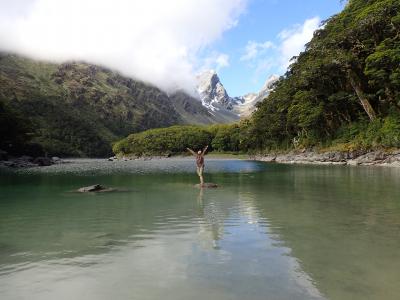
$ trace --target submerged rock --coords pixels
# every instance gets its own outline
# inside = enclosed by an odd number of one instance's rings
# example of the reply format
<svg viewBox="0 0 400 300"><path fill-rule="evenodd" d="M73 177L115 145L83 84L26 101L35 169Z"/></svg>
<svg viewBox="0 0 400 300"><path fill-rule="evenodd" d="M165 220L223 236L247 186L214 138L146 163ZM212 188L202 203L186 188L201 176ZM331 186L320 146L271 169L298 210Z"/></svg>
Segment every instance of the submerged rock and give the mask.
<svg viewBox="0 0 400 300"><path fill-rule="evenodd" d="M81 193L102 192L108 192L115 191L115 189L105 187L99 184L89 186L80 188L77 191Z"/></svg>
<svg viewBox="0 0 400 300"><path fill-rule="evenodd" d="M82 192L84 193L89 192L93 192L100 191L105 189L107 189L99 184L94 184L96 185L86 186L88 187L83 187L78 189L78 192Z"/></svg>

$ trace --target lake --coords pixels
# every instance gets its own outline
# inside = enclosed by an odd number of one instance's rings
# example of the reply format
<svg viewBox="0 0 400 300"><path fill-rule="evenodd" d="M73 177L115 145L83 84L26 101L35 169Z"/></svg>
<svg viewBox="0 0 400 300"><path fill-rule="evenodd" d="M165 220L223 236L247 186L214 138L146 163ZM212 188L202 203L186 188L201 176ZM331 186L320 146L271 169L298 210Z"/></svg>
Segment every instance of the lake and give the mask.
<svg viewBox="0 0 400 300"><path fill-rule="evenodd" d="M1 300L22 299L36 300L93 299L210 299L400 299L400 170L395 168L282 165L240 160L206 159L205 181L218 183L220 188L200 190L194 187L198 180L193 159L175 159L134 161L75 160L71 163L27 170L0 171L0 294ZM116 192L91 194L74 193L77 188L96 183L120 190Z"/></svg>

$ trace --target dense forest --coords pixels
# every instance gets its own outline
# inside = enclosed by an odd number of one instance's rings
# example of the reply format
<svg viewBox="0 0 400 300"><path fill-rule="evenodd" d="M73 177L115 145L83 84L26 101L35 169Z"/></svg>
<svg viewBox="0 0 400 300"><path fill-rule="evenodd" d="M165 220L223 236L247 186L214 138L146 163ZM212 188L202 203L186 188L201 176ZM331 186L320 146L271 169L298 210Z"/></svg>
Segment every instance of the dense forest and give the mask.
<svg viewBox="0 0 400 300"><path fill-rule="evenodd" d="M343 11L326 21L322 29L318 30L304 52L297 57L287 72L276 85L275 89L268 98L260 104L257 111L252 117L249 132L254 138L253 148L305 147L339 145L345 148L400 147L400 0L350 0Z"/></svg>
<svg viewBox="0 0 400 300"><path fill-rule="evenodd" d="M174 126L166 128L152 129L139 133L129 135L128 137L114 144L113 149L114 153L121 155L127 154L137 156L165 155L167 156L187 152L187 147L198 150L203 149L205 145L210 145L209 150L224 152L230 151L237 152L241 150L241 143L240 128L238 124L226 125L218 124L220 125L200 126Z"/></svg>
<svg viewBox="0 0 400 300"><path fill-rule="evenodd" d="M237 125L226 126L203 129L210 133L207 143L211 143L215 150L224 151L278 151L294 149L333 149L343 151L398 148L400 144L400 0L349 0L342 12L325 21L321 29L316 31L313 38L306 46L305 51L293 59L291 65L286 73L276 84L273 92L259 104L257 110L250 118ZM163 143L163 151L177 153L185 149L181 139L174 137L182 132L172 128L133 135L115 145L114 152L121 154L156 153L160 152L155 144L148 148L142 140L149 136L159 135L157 141L167 138L178 142L170 144ZM186 140L187 145L195 148L204 137L198 141ZM185 132L195 138L197 134L190 128Z"/></svg>

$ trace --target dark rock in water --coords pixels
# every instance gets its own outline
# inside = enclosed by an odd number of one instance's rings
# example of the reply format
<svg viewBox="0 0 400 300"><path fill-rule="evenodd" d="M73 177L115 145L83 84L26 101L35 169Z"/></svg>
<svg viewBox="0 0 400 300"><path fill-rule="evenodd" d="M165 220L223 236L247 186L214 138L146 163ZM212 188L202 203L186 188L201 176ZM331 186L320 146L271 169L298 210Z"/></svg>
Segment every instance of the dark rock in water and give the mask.
<svg viewBox="0 0 400 300"><path fill-rule="evenodd" d="M34 159L33 163L37 164L39 166L49 166L53 164L53 162L50 158L44 157L38 157Z"/></svg>
<svg viewBox="0 0 400 300"><path fill-rule="evenodd" d="M17 159L21 161L33 162L34 160L34 158L30 156L25 155L20 157Z"/></svg>
<svg viewBox="0 0 400 300"><path fill-rule="evenodd" d="M196 184L195 186L198 188L217 188L218 186L217 184L213 183L203 183L205 184L200 185L202 184Z"/></svg>
<svg viewBox="0 0 400 300"><path fill-rule="evenodd" d="M107 192L118 191L112 188L108 188L103 186L99 184L96 184L94 185L80 188L76 191L83 193L100 192Z"/></svg>
<svg viewBox="0 0 400 300"><path fill-rule="evenodd" d="M17 167L17 164L13 161L3 161L0 165L0 166L4 166L9 168L13 168Z"/></svg>
<svg viewBox="0 0 400 300"><path fill-rule="evenodd" d="M14 158L13 158L6 162L3 162L3 165L7 167L14 168L24 168L35 167L38 165L33 162L33 158L29 156L20 156L22 157Z"/></svg>
<svg viewBox="0 0 400 300"><path fill-rule="evenodd" d="M57 157L50 158L46 157L39 157L35 158L31 156L25 155L18 157L7 157L7 160L4 160L0 159L0 165L3 166L11 168L28 168L42 166L49 166L55 164L60 164L64 162L59 158ZM1 155L1 151L0 149L0 153Z"/></svg>
<svg viewBox="0 0 400 300"><path fill-rule="evenodd" d="M98 184L94 184L96 185L86 186L88 187L83 187L78 189L78 192L84 192L82 193L89 192L97 192L103 190L107 189L106 188Z"/></svg>

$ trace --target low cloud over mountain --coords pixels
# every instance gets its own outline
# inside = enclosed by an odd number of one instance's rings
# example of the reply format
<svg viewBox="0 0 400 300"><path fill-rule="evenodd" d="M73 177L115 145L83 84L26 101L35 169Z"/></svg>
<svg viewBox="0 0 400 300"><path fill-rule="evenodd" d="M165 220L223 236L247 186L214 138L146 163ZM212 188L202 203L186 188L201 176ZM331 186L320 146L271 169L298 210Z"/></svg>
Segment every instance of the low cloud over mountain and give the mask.
<svg viewBox="0 0 400 300"><path fill-rule="evenodd" d="M125 0L89 0L85 1L75 0L25 0L5 1L1 0L0 5L0 50L24 55L39 59L59 61L72 60L82 60L111 67L125 74L153 84L166 90L178 87L193 91L195 86L195 70L199 62L199 52L216 40L227 30L236 24L238 16L244 11L247 0L172 0L168 1L156 0L137 1ZM228 64L227 57L221 57L219 63Z"/></svg>

